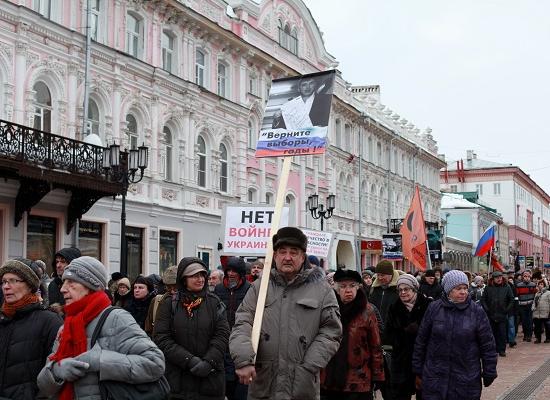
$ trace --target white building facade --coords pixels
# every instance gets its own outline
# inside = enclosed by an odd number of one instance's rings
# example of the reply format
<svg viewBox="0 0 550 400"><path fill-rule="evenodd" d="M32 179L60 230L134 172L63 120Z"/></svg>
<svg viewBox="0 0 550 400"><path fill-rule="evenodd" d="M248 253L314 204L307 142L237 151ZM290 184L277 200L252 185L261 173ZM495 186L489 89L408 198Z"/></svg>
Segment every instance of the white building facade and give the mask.
<svg viewBox="0 0 550 400"><path fill-rule="evenodd" d="M130 186L127 199L127 238L130 275L157 273L185 256L199 256L215 268L223 251L220 225L224 206L237 203L273 204L282 160L254 158L256 138L272 79L336 68L337 62L325 49L320 32L310 12L300 0L274 1L226 1L216 0L191 1L91 0L91 29L90 92L88 109L84 112L86 0L15 0L3 2L0 12L0 119L81 141L88 133L96 133L106 145L116 142L128 149L144 144L150 148L149 165L141 182ZM326 228L334 233L334 241L328 261L329 267L371 265L380 257L377 252L360 251L360 241L378 240L386 231L388 218L404 218L416 184L420 185L426 221L439 220L439 170L444 164L437 156L437 146L429 129L422 131L382 104L377 86L351 87L338 73L329 132L330 145L325 156L294 157L286 195L291 225L312 228L319 227L304 207L309 194L318 193L321 199L332 193L336 194L336 209ZM1 239L0 260L16 256L50 259L55 249L74 245L101 259L113 271L118 270L120 247L120 197L103 197L84 215L79 225L66 233L64 210L68 194L58 189L50 192L26 213L17 228L12 223L19 183L12 179L4 182L0 202ZM88 118L84 132L82 128L84 115Z"/></svg>

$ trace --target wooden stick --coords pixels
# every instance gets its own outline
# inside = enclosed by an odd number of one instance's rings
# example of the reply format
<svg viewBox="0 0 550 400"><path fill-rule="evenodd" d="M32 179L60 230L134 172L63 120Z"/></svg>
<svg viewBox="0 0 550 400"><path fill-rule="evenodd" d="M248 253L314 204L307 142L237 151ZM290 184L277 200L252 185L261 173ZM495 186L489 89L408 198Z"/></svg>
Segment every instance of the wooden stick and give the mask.
<svg viewBox="0 0 550 400"><path fill-rule="evenodd" d="M283 165L278 187L273 220L272 218L271 233L267 247L267 253L265 259L263 271L261 277L261 281L253 324L251 337L254 353L257 353L266 299L271 267L273 258L273 249L272 238L279 228L280 221L282 212L290 169L291 164L293 157L285 157L283 160Z"/></svg>

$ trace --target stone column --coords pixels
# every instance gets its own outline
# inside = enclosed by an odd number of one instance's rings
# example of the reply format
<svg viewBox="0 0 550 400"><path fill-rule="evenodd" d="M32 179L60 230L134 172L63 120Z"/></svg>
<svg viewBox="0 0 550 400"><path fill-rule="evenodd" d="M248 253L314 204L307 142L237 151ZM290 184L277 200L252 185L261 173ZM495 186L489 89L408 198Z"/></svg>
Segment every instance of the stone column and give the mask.
<svg viewBox="0 0 550 400"><path fill-rule="evenodd" d="M83 110L82 117L83 119L86 115L88 111L83 109L83 105L77 104L78 84L77 80L79 67L78 63L70 61L68 65L68 77L67 100L68 105L67 108L67 136L71 138L76 138L76 132L80 132L82 128L82 123L78 127L77 116L77 109L81 109ZM81 136L77 139L82 140L86 132L81 132Z"/></svg>
<svg viewBox="0 0 550 400"><path fill-rule="evenodd" d="M15 44L15 72L14 70L15 90L14 119L16 123L25 125L27 121L25 121L25 91L26 93L25 81L27 68L26 66L28 46L28 42L21 40L17 40Z"/></svg>

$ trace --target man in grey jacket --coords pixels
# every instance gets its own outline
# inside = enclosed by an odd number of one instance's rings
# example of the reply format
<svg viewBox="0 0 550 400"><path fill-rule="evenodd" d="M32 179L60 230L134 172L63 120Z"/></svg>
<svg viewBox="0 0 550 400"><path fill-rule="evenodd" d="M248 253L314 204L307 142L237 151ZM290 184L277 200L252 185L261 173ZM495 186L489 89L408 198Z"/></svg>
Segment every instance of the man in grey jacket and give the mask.
<svg viewBox="0 0 550 400"><path fill-rule="evenodd" d="M323 272L319 267L309 265L306 254L307 238L300 229L292 227L280 228L273 238L274 260L275 268L271 269L258 350L258 354L254 354L251 338L252 327L259 293L260 280L255 281L247 293L236 314L236 321L230 337L230 351L236 367L236 372L242 384L249 384L249 399L320 399L319 371L326 366L339 347L342 333L338 304L334 292L325 281Z"/></svg>

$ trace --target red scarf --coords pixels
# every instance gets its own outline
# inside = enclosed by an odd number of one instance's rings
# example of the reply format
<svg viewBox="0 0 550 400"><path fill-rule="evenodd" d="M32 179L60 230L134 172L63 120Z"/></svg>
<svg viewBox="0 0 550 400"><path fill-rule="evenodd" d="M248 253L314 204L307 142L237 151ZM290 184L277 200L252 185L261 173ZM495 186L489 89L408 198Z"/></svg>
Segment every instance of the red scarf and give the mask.
<svg viewBox="0 0 550 400"><path fill-rule="evenodd" d="M2 313L11 319L19 309L34 303L40 303L40 299L36 293L30 293L13 303L9 304L4 301L2 308Z"/></svg>
<svg viewBox="0 0 550 400"><path fill-rule="evenodd" d="M92 293L79 300L64 307L65 319L59 342L59 346L56 353L50 356L50 360L59 362L63 359L77 356L86 351L87 351L87 343L86 326L94 319L105 309L112 304L104 291L100 290ZM62 388L59 398L61 400L72 400L74 396L73 382L65 382Z"/></svg>

